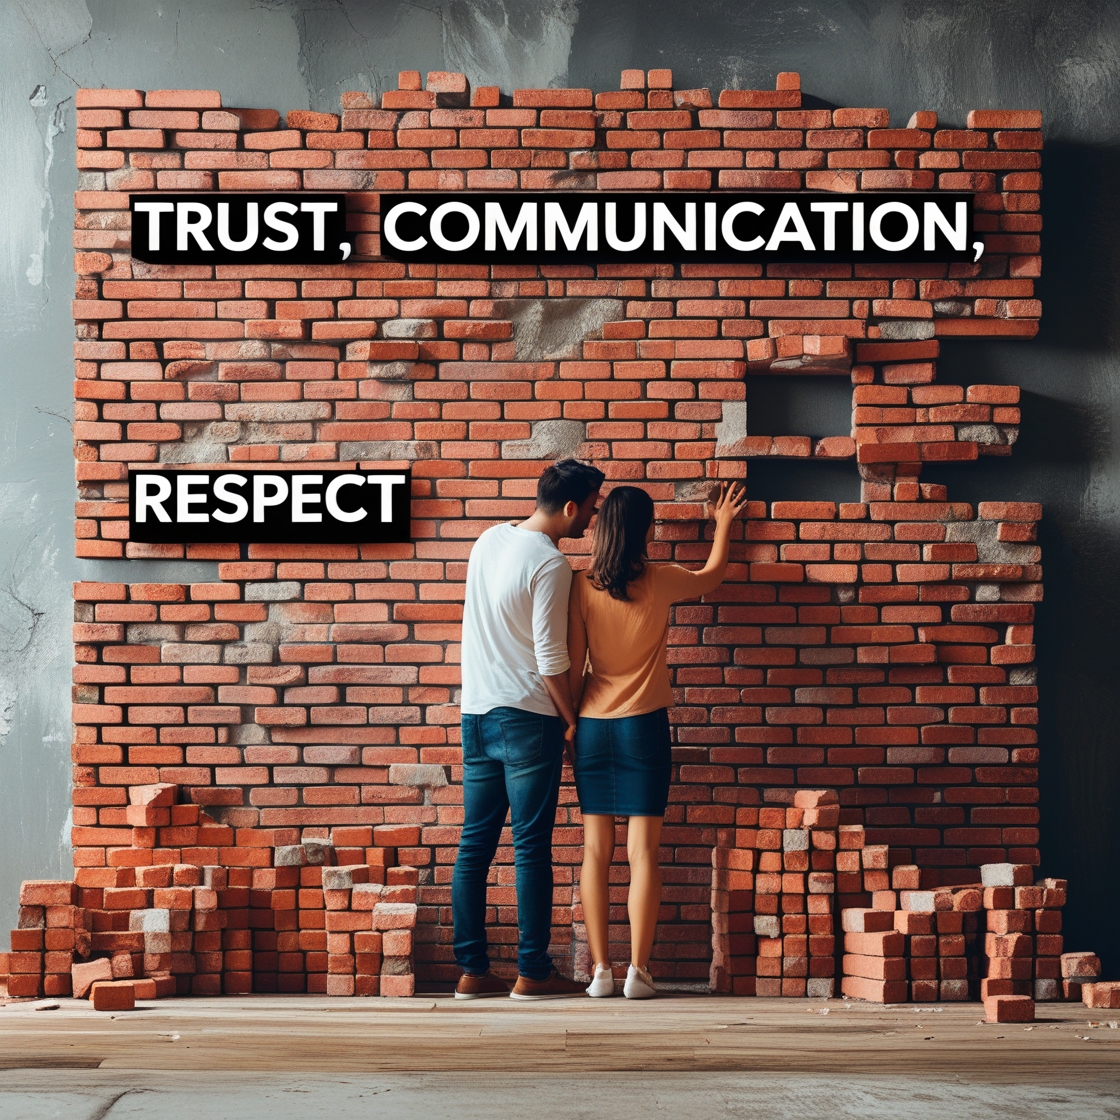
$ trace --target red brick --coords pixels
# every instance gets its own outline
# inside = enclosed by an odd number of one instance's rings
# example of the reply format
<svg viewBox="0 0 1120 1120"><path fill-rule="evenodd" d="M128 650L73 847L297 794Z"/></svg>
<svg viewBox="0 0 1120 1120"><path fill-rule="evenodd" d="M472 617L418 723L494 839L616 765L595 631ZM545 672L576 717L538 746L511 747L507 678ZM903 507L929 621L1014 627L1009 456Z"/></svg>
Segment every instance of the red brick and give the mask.
<svg viewBox="0 0 1120 1120"><path fill-rule="evenodd" d="M992 995L983 999L985 1015L988 1022L998 1023L1013 1022L1034 1022L1035 1010L1034 1000L1024 995Z"/></svg>
<svg viewBox="0 0 1120 1120"><path fill-rule="evenodd" d="M114 981L106 982L95 982L90 990L90 999L94 1010L103 1012L132 1010L135 1005L135 988L132 981Z"/></svg>

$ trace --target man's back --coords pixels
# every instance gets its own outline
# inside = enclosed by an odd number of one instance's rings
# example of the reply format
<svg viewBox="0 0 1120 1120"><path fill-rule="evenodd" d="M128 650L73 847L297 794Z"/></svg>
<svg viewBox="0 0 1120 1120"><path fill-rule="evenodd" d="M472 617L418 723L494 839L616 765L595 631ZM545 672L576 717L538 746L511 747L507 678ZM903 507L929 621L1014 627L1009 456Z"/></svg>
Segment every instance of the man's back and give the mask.
<svg viewBox="0 0 1120 1120"><path fill-rule="evenodd" d="M552 716L557 712L541 678L565 672L569 665L566 642L567 603L572 575L568 563L546 535L503 523L484 532L473 548L468 567L462 641L462 712L481 715L497 707L510 707Z"/></svg>

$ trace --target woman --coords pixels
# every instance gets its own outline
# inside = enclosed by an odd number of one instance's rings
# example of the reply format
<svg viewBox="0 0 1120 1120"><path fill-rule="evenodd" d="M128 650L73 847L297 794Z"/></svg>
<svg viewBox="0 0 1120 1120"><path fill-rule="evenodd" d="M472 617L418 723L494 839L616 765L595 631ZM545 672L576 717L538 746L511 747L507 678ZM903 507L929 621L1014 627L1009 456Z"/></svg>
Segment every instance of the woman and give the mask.
<svg viewBox="0 0 1120 1120"><path fill-rule="evenodd" d="M608 945L608 875L615 847L615 817L628 817L627 850L630 869L628 908L631 931L631 961L624 987L626 998L650 998L657 993L648 968L660 904L661 882L658 852L670 781L671 755L668 709L673 702L666 657L670 604L698 597L715 589L723 581L728 559L731 523L747 502L740 484L722 485L716 503L708 502L716 524L711 554L703 569L694 572L675 564L649 564L646 550L654 528L654 502L644 490L627 485L614 489L603 502L593 531L591 567L574 578L569 603L569 649L573 700L579 714L575 743L575 775L584 828L584 857L579 888L595 975L587 993L594 997L615 994Z"/></svg>

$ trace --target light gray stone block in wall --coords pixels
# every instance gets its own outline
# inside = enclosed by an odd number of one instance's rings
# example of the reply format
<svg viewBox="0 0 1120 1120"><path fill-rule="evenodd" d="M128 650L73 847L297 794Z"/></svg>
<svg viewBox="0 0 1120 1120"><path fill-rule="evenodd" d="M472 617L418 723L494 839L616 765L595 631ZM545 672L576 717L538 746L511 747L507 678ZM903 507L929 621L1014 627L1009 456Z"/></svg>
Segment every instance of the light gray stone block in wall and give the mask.
<svg viewBox="0 0 1120 1120"><path fill-rule="evenodd" d="M340 443L340 460L375 461L402 460L413 461L439 458L439 445L433 441L358 441Z"/></svg>
<svg viewBox="0 0 1120 1120"><path fill-rule="evenodd" d="M436 322L430 319L416 318L401 318L387 320L382 324L381 331L382 337L388 339L409 339L432 338L437 337L438 330Z"/></svg>
<svg viewBox="0 0 1120 1120"><path fill-rule="evenodd" d="M971 542L976 545L978 562L986 564L1013 564L1018 565L1040 563L1041 549L1037 544L1006 542L998 540L998 521L978 519L971 521L950 522L946 526L946 542Z"/></svg>
<svg viewBox="0 0 1120 1120"><path fill-rule="evenodd" d="M530 439L503 441L501 447L502 457L508 459L561 459L575 457L586 438L586 424L582 421L558 419L533 421Z"/></svg>
<svg viewBox="0 0 1120 1120"><path fill-rule="evenodd" d="M715 458L742 458L745 453L747 433L747 401L724 401L722 405L722 416L715 429L716 443Z"/></svg>
<svg viewBox="0 0 1120 1120"><path fill-rule="evenodd" d="M494 318L512 320L516 361L556 361L582 358L582 342L587 339L600 337L604 323L624 318L624 302L616 299L557 298L553 299L516 299L495 301L493 307Z"/></svg>
<svg viewBox="0 0 1120 1120"><path fill-rule="evenodd" d="M934 325L932 320L884 320L879 323L880 339L886 341L927 340L934 338Z"/></svg>
<svg viewBox="0 0 1120 1120"><path fill-rule="evenodd" d="M389 768L389 784L419 788L441 788L448 784L445 768L441 765L431 764L391 764Z"/></svg>
<svg viewBox="0 0 1120 1120"><path fill-rule="evenodd" d="M263 582L257 583L246 583L245 588L245 601L272 602L289 601L299 599L301 592L300 583L293 581L281 581L270 583Z"/></svg>

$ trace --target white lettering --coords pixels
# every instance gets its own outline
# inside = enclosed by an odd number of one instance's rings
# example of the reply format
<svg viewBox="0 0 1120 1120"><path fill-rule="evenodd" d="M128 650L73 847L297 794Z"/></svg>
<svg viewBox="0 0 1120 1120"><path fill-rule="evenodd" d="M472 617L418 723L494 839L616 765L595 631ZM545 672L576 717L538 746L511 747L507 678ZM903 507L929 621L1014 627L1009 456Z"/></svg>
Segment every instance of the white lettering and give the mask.
<svg viewBox="0 0 1120 1120"><path fill-rule="evenodd" d="M283 504L288 496L288 483L282 476L273 474L253 474L253 523L264 523L266 507L271 507ZM271 487L271 493L267 491Z"/></svg>
<svg viewBox="0 0 1120 1120"><path fill-rule="evenodd" d="M322 495L318 493L306 493L305 486L322 486L323 476L319 474L307 474L296 472L291 475L292 523L321 523L323 514L316 512L309 512L304 509L305 505L322 503Z"/></svg>
<svg viewBox="0 0 1120 1120"><path fill-rule="evenodd" d="M523 202L512 229L507 225L502 205L497 202L486 202L484 207L485 223L484 244L486 251L496 251L497 234L500 233L506 249L512 251L517 249L518 240L525 235L525 251L537 251L537 202Z"/></svg>
<svg viewBox="0 0 1120 1120"><path fill-rule="evenodd" d="M665 251L665 233L668 228L683 250L689 252L695 252L697 241L696 220L697 214L696 203L685 203L685 223L683 227L677 222L667 204L660 202L653 202L652 227L653 249L657 251Z"/></svg>
<svg viewBox="0 0 1120 1120"><path fill-rule="evenodd" d="M705 202L704 207L705 220L704 225L704 251L714 251L717 247L717 205L713 202Z"/></svg>
<svg viewBox="0 0 1120 1120"><path fill-rule="evenodd" d="M148 251L156 251L160 250L160 214L174 212L174 204L167 202L151 201L153 202L142 201L134 204L134 211L148 214Z"/></svg>
<svg viewBox="0 0 1120 1120"><path fill-rule="evenodd" d="M378 485L381 489L381 496L380 519L382 523L388 523L392 521L392 488L397 485L403 485L406 481L406 475L380 475L378 476L366 476L366 485Z"/></svg>
<svg viewBox="0 0 1120 1120"><path fill-rule="evenodd" d="M920 223L917 215L911 206L900 202L888 202L880 205L872 212L869 223L869 234L872 240L879 248L894 252L906 249L917 239L920 229ZM882 231L882 223L886 215L892 213L897 213L903 216L907 225L907 232L901 239L893 240L886 238Z"/></svg>
<svg viewBox="0 0 1120 1120"><path fill-rule="evenodd" d="M177 229L176 250L181 251L188 250L188 238L193 236L200 249L209 252L213 251L213 247L205 236L203 231L209 228L213 217L210 208L203 203L191 202L179 202L177 206L176 216L177 220ZM198 220L192 221L192 216Z"/></svg>
<svg viewBox="0 0 1120 1120"><path fill-rule="evenodd" d="M271 237L265 239L262 243L266 248L275 251L286 251L291 249L297 244L299 235L297 227L278 216L282 214L292 215L298 213L298 207L292 203L280 201L271 204L264 210L264 224L279 233L285 233L285 240L277 240Z"/></svg>
<svg viewBox="0 0 1120 1120"><path fill-rule="evenodd" d="M560 202L545 202L544 207L544 242L546 251L555 251L558 230L568 251L577 251L581 237L585 238L585 250L593 252L598 250L598 227L596 202L587 202L581 205L574 227L569 227Z"/></svg>
<svg viewBox="0 0 1120 1120"><path fill-rule="evenodd" d="M837 214L848 211L848 202L827 201L811 203L810 211L824 214L824 228L823 251L834 251L836 247L836 220Z"/></svg>
<svg viewBox="0 0 1120 1120"><path fill-rule="evenodd" d="M617 204L609 201L605 205L604 222L604 235L609 246L617 251L630 252L641 247L646 235L646 204L638 202L633 203L634 217L634 235L629 241L620 240L617 231Z"/></svg>
<svg viewBox="0 0 1120 1120"><path fill-rule="evenodd" d="M427 208L418 202L406 201L393 207L385 217L382 229L382 235L393 247L401 251L417 251L425 247L428 243L426 239L421 237L410 240L402 239L397 232L397 222L402 215L408 213L423 215L427 212Z"/></svg>
<svg viewBox="0 0 1120 1120"><path fill-rule="evenodd" d="M761 216L764 212L764 206L749 200L732 205L724 214L721 224L721 231L723 239L730 247L740 252L752 252L761 248L766 240L761 236L745 241L737 237L734 232L734 223L737 217L744 213L750 213Z"/></svg>
<svg viewBox="0 0 1120 1120"><path fill-rule="evenodd" d="M445 250L451 252L462 251L471 247L477 239L480 229L480 223L476 211L464 202L451 201L442 204L432 213L429 229L433 242ZM460 214L467 219L467 234L458 240L452 240L444 235L442 226L444 219L450 214Z"/></svg>
<svg viewBox="0 0 1120 1120"><path fill-rule="evenodd" d="M936 229L940 229L955 251L965 251L967 244L967 203L961 200L955 203L955 224L950 224L937 203L926 201L924 205L924 250L933 251L936 246Z"/></svg>
<svg viewBox="0 0 1120 1120"><path fill-rule="evenodd" d="M338 497L340 489L345 486L361 486L365 484L365 478L358 474L345 474L335 477L328 485L325 495L325 504L330 515L337 520L347 523L353 523L363 520L367 515L367 511L363 507L351 512L342 509L338 503Z"/></svg>
<svg viewBox="0 0 1120 1120"><path fill-rule="evenodd" d="M797 202L787 202L783 207L766 247L768 252L778 249L783 242L790 241L798 242L806 251L814 251L815 247ZM795 229L789 229L791 222Z"/></svg>
<svg viewBox="0 0 1120 1120"><path fill-rule="evenodd" d="M225 474L218 476L213 489L216 498L234 507L232 511L216 509L213 515L214 519L226 524L238 523L246 517L249 508L248 503L242 495L232 490L233 486L244 486L247 481L245 475L235 474Z"/></svg>
<svg viewBox="0 0 1120 1120"><path fill-rule="evenodd" d="M151 509L158 521L169 524L172 519L161 504L168 499L172 492L172 485L169 479L156 475L138 475L135 480L136 505L135 519L137 523L146 523L148 510Z"/></svg>
<svg viewBox="0 0 1120 1120"><path fill-rule="evenodd" d="M229 202L218 202L217 207L217 237L220 244L229 251L241 252L252 248L257 239L259 230L258 221L259 204L255 202L248 203L246 207L246 233L244 238L239 241L231 239L229 232Z"/></svg>
<svg viewBox="0 0 1120 1120"><path fill-rule="evenodd" d="M308 212L313 214L313 251L323 251L325 247L325 213L333 213L338 211L338 204L334 202L302 202L300 206L301 212Z"/></svg>
<svg viewBox="0 0 1120 1120"><path fill-rule="evenodd" d="M852 202L852 251L862 252L865 247L864 230L864 214L865 204L861 202Z"/></svg>
<svg viewBox="0 0 1120 1120"><path fill-rule="evenodd" d="M206 503L207 498L205 493L194 493L193 489L197 486L207 487L209 480L209 475L198 476L179 474L176 480L176 523L209 523L209 515L204 512L191 512L190 506Z"/></svg>

